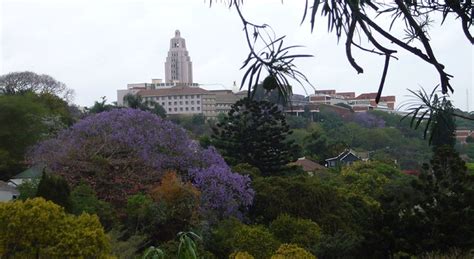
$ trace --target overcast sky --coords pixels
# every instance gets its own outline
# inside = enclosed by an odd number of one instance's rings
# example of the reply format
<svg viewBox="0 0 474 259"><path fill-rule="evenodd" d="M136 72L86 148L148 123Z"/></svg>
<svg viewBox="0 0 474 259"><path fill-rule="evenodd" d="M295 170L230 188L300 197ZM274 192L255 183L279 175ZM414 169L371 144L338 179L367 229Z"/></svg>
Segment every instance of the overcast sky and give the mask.
<svg viewBox="0 0 474 259"><path fill-rule="evenodd" d="M0 0L0 74L27 70L43 74L48 74L65 83L76 92L74 103L88 107L105 95L109 101L116 101L116 90L126 88L127 83L151 82L151 78L164 78L164 64L169 46L169 40L178 28L181 32L181 36L186 39L193 66L195 82L207 85L203 88L221 88L231 89L234 81L239 84L243 73L239 69L248 52L240 20L234 10L230 10L219 1L209 8L208 0L42 0ZM307 22L300 26L305 0L280 1L276 0L245 1L243 10L248 19L257 23L269 23L278 35L287 35L286 43L290 45L305 45L297 52L315 55L296 64L317 89L334 89L338 91L377 92L384 58L355 51L354 55L365 72L359 76L349 64L345 56L343 41L338 45L335 34L328 34L325 20L320 19L313 34ZM446 64L446 71L455 76L451 81L455 91L452 97L456 106L466 110L468 102L466 93L469 92L469 109L474 111L473 65L474 55L472 47L463 35L459 22L451 18L441 28L438 22L434 24L431 34L433 47L441 63ZM401 51L397 54L400 60L392 62L383 95L397 95L397 104L406 99L407 88L416 89L422 86L430 91L438 82L438 75L434 68L405 52ZM304 93L302 88L298 87L293 90L298 93Z"/></svg>

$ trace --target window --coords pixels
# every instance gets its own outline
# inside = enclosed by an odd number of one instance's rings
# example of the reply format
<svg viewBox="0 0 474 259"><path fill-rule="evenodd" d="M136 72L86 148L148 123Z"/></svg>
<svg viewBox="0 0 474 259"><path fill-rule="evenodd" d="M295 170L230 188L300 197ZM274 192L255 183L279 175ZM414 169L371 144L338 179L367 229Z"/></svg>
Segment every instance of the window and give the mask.
<svg viewBox="0 0 474 259"><path fill-rule="evenodd" d="M196 103L199 104L200 104L200 101L198 99Z"/></svg>
<svg viewBox="0 0 474 259"><path fill-rule="evenodd" d="M177 96L174 96L174 99L177 99Z"/></svg>
<svg viewBox="0 0 474 259"><path fill-rule="evenodd" d="M179 99L182 99L182 96L179 96Z"/></svg>
<svg viewBox="0 0 474 259"><path fill-rule="evenodd" d="M185 95L185 99L188 99L188 95Z"/></svg>
<svg viewBox="0 0 474 259"><path fill-rule="evenodd" d="M194 101L191 101L191 104L194 104Z"/></svg>
<svg viewBox="0 0 474 259"><path fill-rule="evenodd" d="M188 105L188 101L185 101L185 104Z"/></svg>
<svg viewBox="0 0 474 259"><path fill-rule="evenodd" d="M165 102L162 102L162 106L166 105L165 104Z"/></svg>
<svg viewBox="0 0 474 259"><path fill-rule="evenodd" d="M183 111L183 109L184 108L180 107L180 111Z"/></svg>
<svg viewBox="0 0 474 259"><path fill-rule="evenodd" d="M177 111L177 108L174 108L174 111Z"/></svg>
<svg viewBox="0 0 474 259"><path fill-rule="evenodd" d="M168 102L168 105L172 105L172 102Z"/></svg>
<svg viewBox="0 0 474 259"><path fill-rule="evenodd" d="M170 113L172 110L171 108L168 109Z"/></svg>
<svg viewBox="0 0 474 259"><path fill-rule="evenodd" d="M184 103L181 101L178 103L181 105Z"/></svg>
<svg viewBox="0 0 474 259"><path fill-rule="evenodd" d="M198 112L200 109L200 107L197 107Z"/></svg>
<svg viewBox="0 0 474 259"><path fill-rule="evenodd" d="M187 107L184 109L187 111L189 111L189 108Z"/></svg>
<svg viewBox="0 0 474 259"><path fill-rule="evenodd" d="M171 96L168 96L169 101L171 98Z"/></svg>
<svg viewBox="0 0 474 259"><path fill-rule="evenodd" d="M194 107L191 107L191 110L194 111Z"/></svg>
<svg viewBox="0 0 474 259"><path fill-rule="evenodd" d="M174 105L177 105L177 101L176 102L175 100Z"/></svg>

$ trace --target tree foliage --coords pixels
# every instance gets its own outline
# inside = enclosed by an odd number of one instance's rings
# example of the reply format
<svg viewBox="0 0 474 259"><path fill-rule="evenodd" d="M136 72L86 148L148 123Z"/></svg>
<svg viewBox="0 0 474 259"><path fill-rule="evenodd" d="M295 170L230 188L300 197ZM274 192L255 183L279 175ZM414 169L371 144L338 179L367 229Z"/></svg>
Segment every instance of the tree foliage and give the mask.
<svg viewBox="0 0 474 259"><path fill-rule="evenodd" d="M213 164L219 155L210 156L195 143L189 139L184 130L172 123L150 113L133 109L117 109L112 111L92 115L80 121L68 129L63 131L55 138L43 142L36 146L29 156L32 163L45 163L52 170L62 176L73 186L78 185L82 180L93 188L99 199L124 204L127 196L141 191L146 192L150 187L161 179L165 170L172 169L187 177L188 170L192 168L206 168Z"/></svg>
<svg viewBox="0 0 474 259"><path fill-rule="evenodd" d="M233 240L233 244L234 250L239 251L245 251L252 255L258 259L269 258L278 247L280 243L268 230L261 226L250 226L242 225L236 232Z"/></svg>
<svg viewBox="0 0 474 259"><path fill-rule="evenodd" d="M314 222L310 220L292 217L286 214L283 214L278 216L275 220L270 223L269 229L277 239L284 243L288 243L295 244L308 250L314 249L320 241L321 237L321 230L319 226Z"/></svg>
<svg viewBox="0 0 474 259"><path fill-rule="evenodd" d="M294 244L282 244L278 249L274 255L272 255L271 259L290 259L294 258L309 259L316 259L316 257L309 252L302 248Z"/></svg>
<svg viewBox="0 0 474 259"><path fill-rule="evenodd" d="M253 101L249 99L242 99L234 104L228 115L222 123L218 123L214 131L212 143L221 151L226 161L232 165L240 163L247 163L258 168L265 175L269 175L281 172L289 162L295 161L297 157L297 146L286 139L291 132L282 113L277 106L266 101Z"/></svg>
<svg viewBox="0 0 474 259"><path fill-rule="evenodd" d="M474 209L471 207L474 202L474 177L468 174L465 164L453 148L446 145L437 148L431 162L431 167L426 167L420 176L420 186L417 187L426 195L424 200L419 206L422 208L417 212L417 216L425 219L428 223L425 230L426 240L423 244L423 251L436 251L447 252L454 247L465 251L471 249L474 243Z"/></svg>
<svg viewBox="0 0 474 259"><path fill-rule="evenodd" d="M72 211L71 195L71 191L69 186L65 179L59 176L54 175L49 173L43 172L42 177L39 183L37 188L36 197L41 197L63 207L68 212Z"/></svg>
<svg viewBox="0 0 474 259"><path fill-rule="evenodd" d="M49 201L39 198L22 201L8 202L0 203L0 255L7 258L12 257L100 257L108 255L110 248L109 241L97 217L93 215L85 214L78 216L73 216L65 213L61 207Z"/></svg>
<svg viewBox="0 0 474 259"><path fill-rule="evenodd" d="M191 169L190 173L193 179L193 183L201 190L201 210L203 215L213 224L216 220L220 220L231 216L239 218L243 218L243 214L253 202L254 192L250 186L251 182L250 177L231 172L231 170L220 156L216 156L216 152L213 148L209 148L207 153L211 156L215 156L217 160L219 160L208 168L202 169Z"/></svg>
<svg viewBox="0 0 474 259"><path fill-rule="evenodd" d="M153 236L153 238L163 241L171 240L181 231L188 229L197 222L199 216L200 194L199 190L189 182L185 183L182 182L175 172L168 172L163 177L160 184L151 190L150 193L151 198L160 206L160 210L164 212L164 216L162 221L153 226L149 234Z"/></svg>
<svg viewBox="0 0 474 259"><path fill-rule="evenodd" d="M26 71L24 72L14 72L0 76L0 88L4 93L8 95L23 94L29 92L39 94L45 94L58 96L67 101L71 100L73 96L73 90L68 88L64 83L58 81L52 77L48 75L43 74L39 75L33 72Z"/></svg>
<svg viewBox="0 0 474 259"><path fill-rule="evenodd" d="M474 45L474 39L469 29L472 24L472 6L470 1L463 2L457 1L422 1L410 2L399 0L394 0L389 2L377 1L363 1L359 2L348 0L336 2L332 1L306 0L303 14L302 23L309 18L312 31L315 26L318 13L327 18L328 31L334 32L339 40L345 34L345 51L349 64L359 73L363 73L364 69L359 65L353 55L353 49L356 48L364 52L382 56L385 62L382 71L376 102L378 102L382 93L391 60L398 59L395 55L399 49L407 51L427 63L432 65L439 75L440 84L443 94L453 90L449 81L452 76L445 71L445 66L437 59L432 47L429 35L429 28L432 22L431 15L440 15L443 21L449 16L453 15L461 21L461 26L466 37L470 43ZM264 81L267 90L277 89L280 94L285 100L289 100L292 89L287 79L292 79L300 83L307 82L306 78L293 64L293 59L310 56L308 55L296 54L290 55L288 51L297 46L283 46L284 37L277 37L271 27L267 24L256 24L248 21L242 11L243 0L231 0L226 2L230 8L234 8L242 22L247 44L249 49L249 54L242 67L247 69L242 81L241 89L248 80L249 97L251 97L252 88L258 84L262 69L268 74ZM389 26L385 26L374 19L379 16L390 16L392 20ZM400 35L390 29L394 26L399 25L404 28L404 35Z"/></svg>

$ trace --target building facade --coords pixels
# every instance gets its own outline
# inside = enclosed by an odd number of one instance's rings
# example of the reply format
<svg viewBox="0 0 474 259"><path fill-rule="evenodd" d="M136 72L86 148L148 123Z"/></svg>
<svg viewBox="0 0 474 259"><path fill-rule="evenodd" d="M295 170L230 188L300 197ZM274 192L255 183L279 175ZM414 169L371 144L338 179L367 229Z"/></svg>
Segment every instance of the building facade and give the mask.
<svg viewBox="0 0 474 259"><path fill-rule="evenodd" d="M364 112L370 110L395 110L395 103L396 99L395 96L381 96L379 103L376 103L375 98L376 100L377 93L364 93L356 96L355 92L336 92L336 90L316 90L315 93L309 96L309 103L320 104L332 105L341 104L345 104L349 106L356 112Z"/></svg>
<svg viewBox="0 0 474 259"><path fill-rule="evenodd" d="M180 36L180 31L176 29L175 36L170 41L170 49L169 49L165 64L165 82L168 83L178 82L185 83L193 83L192 63L188 52L186 48L186 44L185 39Z"/></svg>

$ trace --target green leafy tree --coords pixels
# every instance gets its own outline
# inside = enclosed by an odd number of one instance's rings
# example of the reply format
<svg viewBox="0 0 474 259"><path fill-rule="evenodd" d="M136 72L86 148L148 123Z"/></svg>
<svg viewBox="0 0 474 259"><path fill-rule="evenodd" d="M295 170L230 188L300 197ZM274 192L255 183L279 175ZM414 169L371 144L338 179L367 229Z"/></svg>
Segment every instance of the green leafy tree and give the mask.
<svg viewBox="0 0 474 259"><path fill-rule="evenodd" d="M93 106L86 108L87 112L93 114L95 114L112 110L113 109L118 108L114 105L105 103L107 102L105 95L104 97L101 97L101 101L95 101Z"/></svg>
<svg viewBox="0 0 474 259"><path fill-rule="evenodd" d="M42 177L38 185L36 197L41 197L47 200L49 200L63 207L66 211L71 212L72 208L70 193L71 194L70 188L66 180L59 176L49 173L43 172Z"/></svg>
<svg viewBox="0 0 474 259"><path fill-rule="evenodd" d="M145 101L140 95L136 94L132 94L128 93L130 94L125 95L123 99L125 106L130 108L143 110L144 111L149 111L161 117L161 118L165 118L166 116L166 110L158 103L154 101Z"/></svg>
<svg viewBox="0 0 474 259"><path fill-rule="evenodd" d="M295 258L304 259L316 259L316 257L309 252L295 244L282 244L278 249L274 255L272 255L271 259L291 259Z"/></svg>
<svg viewBox="0 0 474 259"><path fill-rule="evenodd" d="M39 179L30 179L32 180L23 181L17 188L20 193L18 199L23 200L25 200L29 198L33 198L36 197L37 193L38 186L40 181Z"/></svg>
<svg viewBox="0 0 474 259"><path fill-rule="evenodd" d="M158 222L162 221L164 217L158 207L154 202L152 198L148 195L143 194L139 193L131 196L127 199L127 203L126 212L127 213L126 224L130 234L137 234L142 233L146 234L153 231L153 226Z"/></svg>
<svg viewBox="0 0 474 259"><path fill-rule="evenodd" d="M79 216L70 215L65 213L63 208L49 201L39 198L24 201L4 202L0 204L0 256L7 258L44 258L99 257L103 257L109 255L110 247L109 241L97 217L97 216L84 213Z"/></svg>
<svg viewBox="0 0 474 259"><path fill-rule="evenodd" d="M47 107L36 101L36 97L30 94L25 95L0 95L0 179L6 180L11 176L18 173L25 168L23 163L25 154L28 147L34 144L45 136L46 136L49 130L43 120L48 113Z"/></svg>
<svg viewBox="0 0 474 259"><path fill-rule="evenodd" d="M266 101L252 101L248 99L242 99L235 103L229 113L222 123L218 123L214 131L212 143L221 151L226 161L232 165L243 163L247 163L260 169L263 175L270 175L281 172L285 168L288 163L296 160L298 147L294 144L286 139L291 132L287 124L284 116L278 107Z"/></svg>
<svg viewBox="0 0 474 259"><path fill-rule="evenodd" d="M250 226L242 225L236 232L233 239L233 244L234 250L239 251L245 251L251 254L257 259L269 258L278 247L280 243L267 229L261 226Z"/></svg>
<svg viewBox="0 0 474 259"><path fill-rule="evenodd" d="M102 224L106 230L111 229L116 222L116 213L112 206L109 203L99 200L95 192L91 187L84 183L81 183L72 190L70 197L72 210L71 211L74 215L79 215L85 212L89 214L96 214L99 218Z"/></svg>
<svg viewBox="0 0 474 259"><path fill-rule="evenodd" d="M68 101L72 99L74 93L72 89L67 88L65 84L56 80L52 77L48 75L43 74L39 75L33 72L27 71L22 72L14 72L0 76L0 90L1 90L8 95L14 95L28 93L33 93L41 95L45 94L48 95L53 95L57 96L66 101Z"/></svg>
<svg viewBox="0 0 474 259"><path fill-rule="evenodd" d="M321 230L319 226L314 222L310 220L292 217L286 214L282 214L270 224L269 229L278 240L284 243L289 243L296 244L308 250L315 248L318 244L321 238Z"/></svg>
<svg viewBox="0 0 474 259"><path fill-rule="evenodd" d="M416 186L426 195L424 201L420 204L421 210L418 210L417 216L424 218L427 224L425 233L426 237L423 241L423 251L435 251L448 252L450 249L457 248L465 251L471 249L474 244L474 209L471 204L474 204L474 177L468 174L464 161L460 158L458 154L452 147L445 145L436 149L431 163L431 167L426 166L420 176L420 185Z"/></svg>

